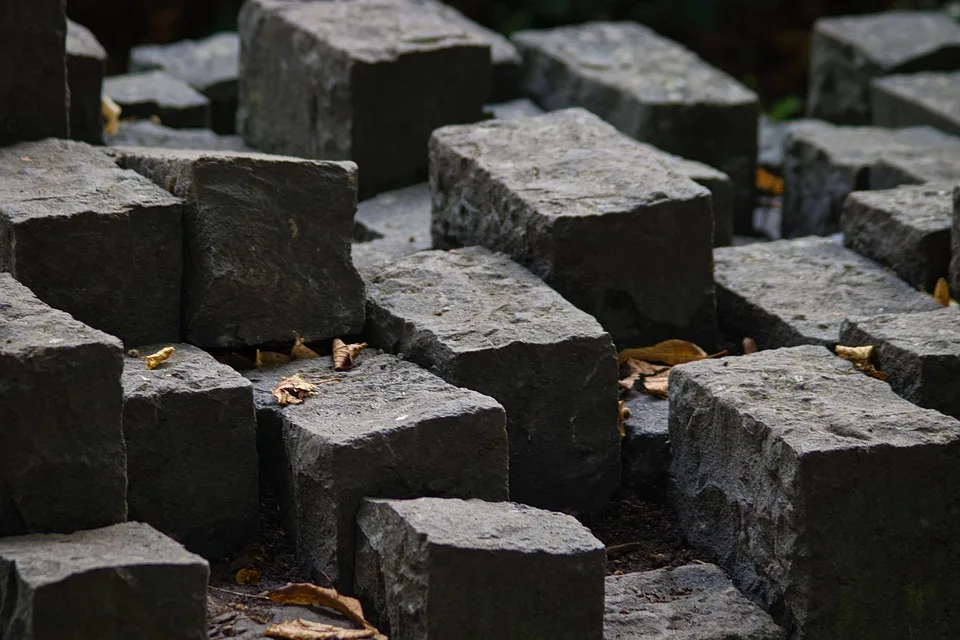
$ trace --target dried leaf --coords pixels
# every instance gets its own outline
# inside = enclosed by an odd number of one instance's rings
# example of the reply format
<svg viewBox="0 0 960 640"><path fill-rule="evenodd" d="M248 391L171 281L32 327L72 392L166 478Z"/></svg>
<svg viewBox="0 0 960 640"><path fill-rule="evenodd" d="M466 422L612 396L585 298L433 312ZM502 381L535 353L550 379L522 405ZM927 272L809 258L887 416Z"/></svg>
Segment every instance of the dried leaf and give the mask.
<svg viewBox="0 0 960 640"><path fill-rule="evenodd" d="M122 110L120 106L109 97L105 95L101 95L101 112L104 119L104 134L111 136L116 136L119 132L119 121Z"/></svg>
<svg viewBox="0 0 960 640"><path fill-rule="evenodd" d="M631 416L631 412L629 408L625 407L625 402L621 399L618 406L619 410L618 419L618 431L620 438L625 438L625 420Z"/></svg>
<svg viewBox="0 0 960 640"><path fill-rule="evenodd" d="M753 338L748 337L742 338L742 348L744 355L755 353L759 350L756 343Z"/></svg>
<svg viewBox="0 0 960 640"><path fill-rule="evenodd" d="M666 369L655 375L644 377L643 380L644 391L657 397L664 398L668 398L668 390L669 376L672 369Z"/></svg>
<svg viewBox="0 0 960 640"><path fill-rule="evenodd" d="M311 359L318 358L319 354L305 345L303 340L299 335L295 333L295 341L291 351L291 359Z"/></svg>
<svg viewBox="0 0 960 640"><path fill-rule="evenodd" d="M711 357L698 346L690 342L675 339L671 339L659 343L650 347L621 350L618 356L619 363L624 364L629 358L650 362L659 362L671 366L704 359Z"/></svg>
<svg viewBox="0 0 960 640"><path fill-rule="evenodd" d="M661 366L652 365L648 362L634 358L628 358L623 364L622 368L626 370L627 375L618 382L621 391L629 391L634 388L636 380L644 376L654 375L665 369Z"/></svg>
<svg viewBox="0 0 960 640"><path fill-rule="evenodd" d="M332 349L332 355L335 371L346 371L353 367L355 359L360 352L368 346L367 342L350 344L346 344L338 338L333 340Z"/></svg>
<svg viewBox="0 0 960 640"><path fill-rule="evenodd" d="M873 345L853 347L838 345L835 348L836 355L851 362L856 369L869 376L883 381L887 381L888 377L886 373L879 370L870 362L870 358L874 349Z"/></svg>
<svg viewBox="0 0 960 640"><path fill-rule="evenodd" d="M269 626L264 632L265 637L281 640L360 640L370 638L376 638L378 633L375 629L346 629L332 625L297 618L293 621L286 621Z"/></svg>
<svg viewBox="0 0 960 640"><path fill-rule="evenodd" d="M762 168L758 167L756 171L756 186L758 190L775 196L779 196L783 194L784 188L784 183L783 179Z"/></svg>
<svg viewBox="0 0 960 640"><path fill-rule="evenodd" d="M148 370L152 370L156 368L170 357L175 351L174 347L166 347L154 353L145 357L146 367Z"/></svg>
<svg viewBox="0 0 960 640"><path fill-rule="evenodd" d="M269 351L260 351L259 348L256 352L255 366L259 369L268 366L273 366L285 364L291 362L291 357L285 354Z"/></svg>
<svg viewBox="0 0 960 640"><path fill-rule="evenodd" d="M273 388L272 393L278 405L282 407L302 403L306 397L313 394L319 383L309 381L303 378L302 374L298 373L281 379L277 386Z"/></svg>
<svg viewBox="0 0 960 640"><path fill-rule="evenodd" d="M258 584L261 578L260 572L254 568L247 567L249 568L243 568L236 572L235 577L236 582L241 585L245 585Z"/></svg>
<svg viewBox="0 0 960 640"><path fill-rule="evenodd" d="M335 610L366 630L373 630L375 634L369 637L379 640L387 640L386 636L379 633L370 623L365 620L360 602L353 598L339 594L335 589L321 587L307 583L292 583L281 588L271 591L268 595L271 601L279 604L290 605L317 606Z"/></svg>
<svg viewBox="0 0 960 640"><path fill-rule="evenodd" d="M950 306L950 291L948 283L945 278L940 278L937 282L934 289L933 298L940 304L945 307Z"/></svg>

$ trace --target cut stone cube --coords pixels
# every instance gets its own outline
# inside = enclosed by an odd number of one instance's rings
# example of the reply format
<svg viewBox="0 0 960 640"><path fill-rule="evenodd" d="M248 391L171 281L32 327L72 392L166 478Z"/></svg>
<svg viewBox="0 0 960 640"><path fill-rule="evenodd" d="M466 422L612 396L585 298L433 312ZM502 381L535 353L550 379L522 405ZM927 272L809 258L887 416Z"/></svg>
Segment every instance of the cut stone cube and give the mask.
<svg viewBox="0 0 960 640"><path fill-rule="evenodd" d="M355 242L352 249L353 262L361 271L365 272L396 261L414 253L431 248L431 196L428 184L424 183L399 190L384 193L359 203L356 218Z"/></svg>
<svg viewBox="0 0 960 640"><path fill-rule="evenodd" d="M871 86L872 124L884 127L902 127L924 125L932 126L954 135L960 135L960 72L926 72L904 75L895 75L873 79Z"/></svg>
<svg viewBox="0 0 960 640"><path fill-rule="evenodd" d="M512 500L548 509L592 512L600 509L620 483L620 450L617 429L618 410L616 353L609 336L593 318L574 307L527 270L506 258L476 246L451 252L434 251L420 252L379 270L368 278L368 332L373 343L426 367L450 383L486 394L502 403L507 413L507 431L510 441L510 494Z"/></svg>
<svg viewBox="0 0 960 640"><path fill-rule="evenodd" d="M194 149L228 151L255 151L246 145L241 137L233 135L218 135L207 129L175 129L154 123L148 120L138 120L136 121L120 121L117 135L108 135L104 136L107 145L116 147L129 146L155 147L177 149Z"/></svg>
<svg viewBox="0 0 960 640"><path fill-rule="evenodd" d="M443 128L435 132L430 143L434 247L481 245L505 253L535 273L579 308L596 317L617 343L650 344L669 338L687 339L708 346L716 341L711 249L713 228L709 190L664 166L661 154L637 143L584 109L569 109L534 117ZM672 262L670 269L639 268L636 256L664 258L682 251L685 260Z"/></svg>
<svg viewBox="0 0 960 640"><path fill-rule="evenodd" d="M79 531L70 535L34 535L0 539L0 599L5 605L0 612L0 630L11 640L60 640L66 638L81 640L206 640L206 587L210 567L204 559L186 551L180 545L145 524L130 522L99 529Z"/></svg>
<svg viewBox="0 0 960 640"><path fill-rule="evenodd" d="M955 187L953 193L953 222L951 232L951 259L949 271L949 286L953 298L960 298L960 188Z"/></svg>
<svg viewBox="0 0 960 640"><path fill-rule="evenodd" d="M393 637L415 640L449 638L518 640L532 638L581 640L602 638L604 545L573 517L506 502L494 503L472 500L422 498L414 500L365 500L358 515L357 591L366 608Z"/></svg>
<svg viewBox="0 0 960 640"><path fill-rule="evenodd" d="M659 499L663 497L667 485L670 454L668 426L669 404L666 400L648 395L641 395L625 402L624 407L632 413L624 422L625 435L622 442L622 460L624 483L646 498Z"/></svg>
<svg viewBox="0 0 960 640"><path fill-rule="evenodd" d="M901 185L924 184L931 182L960 182L960 138L955 138L956 144L942 148L926 149L895 153L879 159L870 172L870 189L890 189Z"/></svg>
<svg viewBox="0 0 960 640"><path fill-rule="evenodd" d="M208 99L184 82L162 71L149 71L140 73L118 75L105 78L103 84L103 93L117 103L121 108L123 117L149 118L156 115L162 124L176 128L208 128L210 124L210 103Z"/></svg>
<svg viewBox="0 0 960 640"><path fill-rule="evenodd" d="M818 345L757 352L746 356L702 361L674 367L670 379L671 476L676 492L674 502L689 543L722 560L737 586L759 601L795 638L948 638L960 624L960 584L954 579L960 563L947 542L960 527L960 497L954 489L960 481L960 421L915 405L897 396L886 383L856 372L851 365Z"/></svg>
<svg viewBox="0 0 960 640"><path fill-rule="evenodd" d="M68 19L67 24L66 55L67 77L70 95L70 135L72 139L101 145L103 141L101 107L102 86L107 56L106 51L91 32L85 27Z"/></svg>

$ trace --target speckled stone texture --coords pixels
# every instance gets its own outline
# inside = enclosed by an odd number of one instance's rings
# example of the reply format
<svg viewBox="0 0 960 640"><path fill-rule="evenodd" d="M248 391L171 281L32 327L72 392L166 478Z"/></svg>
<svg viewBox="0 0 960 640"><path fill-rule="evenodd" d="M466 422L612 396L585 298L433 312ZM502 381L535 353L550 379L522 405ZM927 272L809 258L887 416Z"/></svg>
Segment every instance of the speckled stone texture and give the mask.
<svg viewBox="0 0 960 640"><path fill-rule="evenodd" d="M359 203L357 211L355 235L352 250L353 262L362 273L396 261L414 253L431 248L431 196L428 184L421 184L381 194Z"/></svg>
<svg viewBox="0 0 960 640"><path fill-rule="evenodd" d="M762 350L806 344L818 344L831 347L837 343L841 323L848 317L877 315L887 313L911 313L937 309L940 305L873 262L827 238L801 238L715 250L715 262L718 308L721 329L729 339L738 341L744 337L752 337Z"/></svg>
<svg viewBox="0 0 960 640"><path fill-rule="evenodd" d="M239 89L238 130L248 142L259 150L305 157L355 161L362 167L360 191L361 198L424 181L427 163L426 145L432 131L443 125L479 121L490 90L491 58L489 41L477 34L476 26L416 0L366 0L296 3L273 0L251 0L245 3L238 18L241 41L241 75Z"/></svg>
<svg viewBox="0 0 960 640"><path fill-rule="evenodd" d="M183 316L185 340L203 347L231 347L293 340L295 331L307 342L358 333L364 322L364 285L351 261L350 249L356 206L357 167L352 163L317 161L255 153L119 148L114 150L122 166L138 171L184 200L184 265Z"/></svg>
<svg viewBox="0 0 960 640"><path fill-rule="evenodd" d="M65 535L35 535L0 539L0 605L0 636L5 640L127 640L131 638L146 640L206 640L206 585L209 573L208 563L145 524L131 522Z"/></svg>
<svg viewBox="0 0 960 640"><path fill-rule="evenodd" d="M127 449L129 519L150 524L208 559L220 559L237 552L257 538L260 528L256 426L251 383L231 368L218 362L206 352L187 344L141 345L140 356L146 356L170 345L176 349L172 356L154 370L148 370L143 359L125 357L122 382L124 390L123 427Z"/></svg>
<svg viewBox="0 0 960 640"><path fill-rule="evenodd" d="M899 127L929 125L955 135L960 135L960 72L923 72L875 78L871 83L872 124L884 127Z"/></svg>
<svg viewBox="0 0 960 640"><path fill-rule="evenodd" d="M102 85L107 55L105 50L92 33L85 27L68 19L67 24L66 53L67 77L70 95L70 138L94 144L103 144L101 105Z"/></svg>
<svg viewBox="0 0 960 640"><path fill-rule="evenodd" d="M852 365L819 346L804 346L680 365L670 375L670 426L674 504L689 543L719 559L740 589L759 600L794 638L950 638L960 623L960 583L954 580L960 560L950 541L960 525L960 497L954 489L960 479L960 421L913 404L897 396L886 383L856 372Z"/></svg>
<svg viewBox="0 0 960 640"><path fill-rule="evenodd" d="M890 190L852 192L844 202L840 224L845 246L895 271L900 278L913 285L932 292L938 279L947 276L950 258L950 230L952 225L953 195L953 184L932 184L921 186L905 186Z"/></svg>
<svg viewBox="0 0 960 640"><path fill-rule="evenodd" d="M910 150L881 157L870 171L870 189L890 189L900 185L923 184L931 182L960 182L960 138L953 138L953 143L940 148Z"/></svg>
<svg viewBox="0 0 960 640"><path fill-rule="evenodd" d="M156 115L162 124L175 128L210 128L210 103L208 99L185 82L159 70L143 72L111 76L106 77L103 82L103 94L115 101L122 108L122 117L134 117L144 119Z"/></svg>
<svg viewBox="0 0 960 640"><path fill-rule="evenodd" d="M121 121L116 135L104 135L104 141L109 146L137 146L179 149L193 149L227 151L255 151L246 145L241 137L232 135L219 135L208 129L176 129L156 124L148 120L138 120L136 121Z"/></svg>
<svg viewBox="0 0 960 640"><path fill-rule="evenodd" d="M692 564L674 568L607 576L605 582L604 640L785 640L785 634L762 609L740 593L720 568L711 564Z"/></svg>
<svg viewBox="0 0 960 640"><path fill-rule="evenodd" d="M807 102L807 115L842 124L869 124L871 120L870 80L883 75L931 70L950 70L960 66L960 25L941 12L893 11L867 15L821 18L815 23L811 46L810 87Z"/></svg>
<svg viewBox="0 0 960 640"><path fill-rule="evenodd" d="M0 270L9 271L47 304L65 311L86 324L116 336L132 345L156 341L180 339L180 294L182 267L181 201L132 171L121 170L113 160L92 146L73 141L47 140L0 148Z"/></svg>
<svg viewBox="0 0 960 640"><path fill-rule="evenodd" d="M658 500L662 499L667 486L670 452L668 426L669 404L666 400L645 394L642 394L625 402L625 407L632 413L624 422L625 436L622 441L622 463L624 484L630 487L644 497Z"/></svg>
<svg viewBox="0 0 960 640"><path fill-rule="evenodd" d="M523 89L547 110L579 106L594 112L628 135L685 158L701 161L726 173L733 182L736 197L734 226L740 234L752 229L754 174L757 152L757 128L760 109L757 95L680 45L639 24L630 22L610 23L599 22L540 31L522 31L511 36L524 58Z"/></svg>
<svg viewBox="0 0 960 640"><path fill-rule="evenodd" d="M416 254L383 268L368 278L368 333L373 343L426 367L449 382L493 397L506 408L510 450L510 495L513 500L548 509L590 512L600 509L620 483L616 354L609 336L593 318L574 307L527 270L506 258L476 246L451 252L432 251Z"/></svg>
<svg viewBox="0 0 960 640"><path fill-rule="evenodd" d="M952 293L952 297L957 298L960 294L960 187L954 187L953 196L953 221L951 231L951 260L949 270L949 286Z"/></svg>
<svg viewBox="0 0 960 640"><path fill-rule="evenodd" d="M716 342L714 293L711 282L713 226L709 190L664 166L661 154L635 142L584 109L569 109L534 117L444 128L435 132L430 141L434 247L442 248L476 245L503 252L538 275L575 305L595 317L620 345L651 344L667 338L684 338L707 346ZM665 259L681 252L685 260L672 262L670 270L638 266L636 255Z"/></svg>
<svg viewBox="0 0 960 640"><path fill-rule="evenodd" d="M487 105L486 110L495 118L503 120L509 120L521 117L541 115L544 111L532 101L525 98L519 99Z"/></svg>
<svg viewBox="0 0 960 640"><path fill-rule="evenodd" d="M48 307L8 274L0 273L0 460L0 536L37 532L64 532L116 523L126 519L126 460L121 423L122 393L120 383L122 347L118 340L78 322L65 313Z"/></svg>
<svg viewBox="0 0 960 640"><path fill-rule="evenodd" d="M508 496L508 460L504 410L494 399L449 384L411 363L388 354L363 353L351 371L335 372L329 358L306 360L245 374L253 382L258 418L258 448L261 458L261 472L278 494L289 535L295 541L300 570L313 581L332 579L343 593L354 591L355 519L363 497L410 498L429 496L506 500ZM300 373L308 380L338 380L320 384L316 394L301 404L280 408L270 392L282 378Z"/></svg>
<svg viewBox="0 0 960 640"><path fill-rule="evenodd" d="M358 515L357 589L365 608L392 637L412 640L455 638L466 640L550 638L576 640L601 640L603 621L603 580L605 557L603 544L573 517L512 503L424 498L413 500L365 500Z"/></svg>

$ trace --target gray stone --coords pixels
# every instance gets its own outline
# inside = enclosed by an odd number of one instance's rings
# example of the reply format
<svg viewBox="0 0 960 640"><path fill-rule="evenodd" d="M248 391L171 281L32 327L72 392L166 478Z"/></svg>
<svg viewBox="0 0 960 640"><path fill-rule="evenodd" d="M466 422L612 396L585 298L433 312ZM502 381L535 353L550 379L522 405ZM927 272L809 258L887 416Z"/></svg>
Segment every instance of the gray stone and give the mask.
<svg viewBox="0 0 960 640"><path fill-rule="evenodd" d="M179 339L182 260L181 202L134 172L122 170L100 150L80 142L47 140L14 145L0 150L0 270L8 271L45 302L69 313L82 322L116 336L131 345Z"/></svg>
<svg viewBox="0 0 960 640"><path fill-rule="evenodd" d="M956 306L918 314L895 314L864 318L854 318L845 322L841 329L841 342L848 346L871 345L875 347L872 360L880 370L888 374L890 386L899 395L918 405L960 418L960 313Z"/></svg>
<svg viewBox="0 0 960 640"><path fill-rule="evenodd" d="M122 347L118 340L79 323L64 312L49 308L7 273L0 273L0 425L0 537L35 532L63 532L112 524L126 519L126 460L121 423L121 391ZM6 628L0 620L0 634Z"/></svg>
<svg viewBox="0 0 960 640"><path fill-rule="evenodd" d="M258 417L258 447L261 457L261 472L279 495L288 533L295 543L300 569L314 581L329 576L343 593L353 592L356 516L363 497L413 498L423 495L504 500L508 497L507 441L504 410L496 401L473 391L458 388L408 362L389 355L363 353L351 371L335 372L328 358L305 360L246 374L253 383ZM308 380L338 380L320 384L316 394L301 404L279 408L270 392L282 378L300 373Z"/></svg>
<svg viewBox="0 0 960 640"><path fill-rule="evenodd" d="M353 262L362 273L396 261L414 253L431 248L431 196L428 184L423 183L402 189L384 193L359 203L356 218L355 243L352 248Z"/></svg>
<svg viewBox="0 0 960 640"><path fill-rule="evenodd" d="M121 121L116 135L104 135L105 141L108 146L131 146L154 147L177 149L195 149L225 151L255 151L246 145L241 137L232 135L219 135L208 129L175 129L146 120Z"/></svg>
<svg viewBox="0 0 960 640"><path fill-rule="evenodd" d="M913 285L932 292L938 279L947 275L950 261L950 231L952 224L953 188L951 184L932 184L923 186L905 186L890 190L853 192L844 201L841 225L845 246L895 271L900 278Z"/></svg>
<svg viewBox="0 0 960 640"><path fill-rule="evenodd" d="M209 100L186 83L162 71L149 71L106 77L103 82L103 93L117 103L122 108L122 117L148 118L152 116L158 117L162 124L175 128L209 128L211 119Z"/></svg>
<svg viewBox="0 0 960 640"><path fill-rule="evenodd" d="M873 125L885 127L902 127L922 125L932 126L955 135L960 135L960 72L925 72L905 75L895 75L873 79L871 83L871 104Z"/></svg>
<svg viewBox="0 0 960 640"><path fill-rule="evenodd" d="M184 260L183 315L185 339L195 345L210 347L253 345L274 341L292 341L296 331L307 342L360 332L364 319L364 294L362 282L351 261L350 248L356 204L356 166L352 163L326 162L254 153L136 148L116 148L122 166L138 171L184 199Z"/></svg>
<svg viewBox="0 0 960 640"><path fill-rule="evenodd" d="M94 35L85 27L68 19L67 24L66 53L67 76L70 98L70 135L72 139L101 145L103 141L101 107L101 94L107 54Z"/></svg>
<svg viewBox="0 0 960 640"><path fill-rule="evenodd" d="M592 23L543 31L523 31L512 36L524 59L523 89L548 111L577 105L592 111L629 135L671 153L716 167L732 179L736 196L734 227L741 233L750 231L754 189L759 103L757 95L682 46L637 23Z"/></svg>
<svg viewBox="0 0 960 640"><path fill-rule="evenodd" d="M273 0L249 0L240 12L241 72L239 91L238 130L251 145L264 151L331 160L353 160L362 167L360 193L363 198L422 181L427 171L427 142L433 130L444 125L482 120L482 107L489 94L490 44L477 34L475 27L417 0L356 0L349 2L292 3Z"/></svg>
<svg viewBox="0 0 960 640"><path fill-rule="evenodd" d="M5 640L126 640L132 638L147 640L206 640L206 584L209 573L208 563L145 524L131 522L67 535L35 535L0 539L0 635Z"/></svg>
<svg viewBox="0 0 960 640"><path fill-rule="evenodd" d="M432 251L416 254L383 268L368 278L368 333L373 343L424 366L452 384L473 389L496 399L506 408L510 453L510 495L513 500L548 509L593 512L602 506L620 483L616 354L609 336L591 316L584 314L528 271L504 257L475 246L450 252Z"/></svg>
<svg viewBox="0 0 960 640"><path fill-rule="evenodd" d="M762 609L742 595L718 566L710 564L692 564L674 568L609 576L605 578L604 640L784 640L784 633Z"/></svg>
<svg viewBox="0 0 960 640"><path fill-rule="evenodd" d="M0 83L0 147L20 141L36 140L48 137L67 138L69 130L69 100L65 62L67 25L65 12L67 0L4 0L0 6Z"/></svg>
<svg viewBox="0 0 960 640"><path fill-rule="evenodd" d="M669 404L666 400L643 394L626 401L624 406L632 413L624 422L625 437L622 442L622 462L624 483L645 497L656 499L663 498L667 483L670 452L668 426Z"/></svg>
<svg viewBox="0 0 960 640"><path fill-rule="evenodd" d="M808 116L845 124L869 124L871 120L870 81L882 75L930 70L948 70L960 67L960 26L941 12L892 11L867 15L821 18L815 23L811 47L810 84L807 106Z"/></svg>
<svg viewBox="0 0 960 640"><path fill-rule="evenodd" d="M896 395L887 384L862 374L823 347L811 345L686 364L673 369L670 379L671 474L678 517L690 544L720 559L739 588L760 602L794 638L950 638L960 623L960 585L954 579L960 562L948 542L960 526L960 497L954 489L960 479L960 421L912 404Z"/></svg>
<svg viewBox="0 0 960 640"><path fill-rule="evenodd" d="M792 129L815 121L808 119L798 119L786 121L774 121L764 114L760 115L758 127L758 166L777 175L781 175L783 171L784 148L787 136Z"/></svg>
<svg viewBox="0 0 960 640"><path fill-rule="evenodd" d="M510 120L522 117L541 115L545 112L529 99L523 98L510 101L487 105L487 108L495 119Z"/></svg>
<svg viewBox="0 0 960 640"><path fill-rule="evenodd" d="M211 559L220 559L239 551L259 535L258 459L256 445L256 425L251 382L198 348L184 344L140 346L140 356L146 356L170 345L176 349L172 356L155 369L148 371L142 358L125 358L122 382L124 390L123 427L128 459L128 518L149 524L185 545L189 549Z"/></svg>
<svg viewBox="0 0 960 640"><path fill-rule="evenodd" d="M239 36L231 32L222 32L197 40L186 40L164 45L141 45L131 49L128 67L129 72L161 70L185 82L208 98L211 106L211 126L217 133L226 134L235 132L240 45Z"/></svg>
<svg viewBox="0 0 960 640"><path fill-rule="evenodd" d="M415 500L365 500L357 519L358 534L357 589L367 611L374 614L393 637L414 640L450 638L520 640L535 638L582 640L602 638L604 545L571 516L506 502L423 498Z"/></svg>
<svg viewBox="0 0 960 640"><path fill-rule="evenodd" d="M890 189L902 185L916 185L931 182L960 182L960 138L955 138L955 144L941 148L910 150L881 157L870 171L870 189Z"/></svg>
<svg viewBox="0 0 960 640"><path fill-rule="evenodd" d="M430 143L434 246L482 245L505 253L537 275L582 310L594 315L618 343L652 344L667 338L684 338L707 346L716 340L711 250L713 230L709 190L666 168L659 156L583 109L569 109L534 117L444 128L435 132ZM670 269L650 269L637 262L637 256L665 256L682 251L685 260L672 262Z"/></svg>
<svg viewBox="0 0 960 640"><path fill-rule="evenodd" d="M718 312L721 330L727 338L738 341L745 336L753 338L761 350L806 344L818 344L831 347L837 343L841 323L850 316L869 316L887 313L909 313L933 310L940 307L932 298L916 290L878 265L828 238L810 237L715 250L715 266Z"/></svg>
<svg viewBox="0 0 960 640"><path fill-rule="evenodd" d="M954 298L960 297L960 188L955 187L953 193L953 222L951 230L951 258L949 270L949 286Z"/></svg>

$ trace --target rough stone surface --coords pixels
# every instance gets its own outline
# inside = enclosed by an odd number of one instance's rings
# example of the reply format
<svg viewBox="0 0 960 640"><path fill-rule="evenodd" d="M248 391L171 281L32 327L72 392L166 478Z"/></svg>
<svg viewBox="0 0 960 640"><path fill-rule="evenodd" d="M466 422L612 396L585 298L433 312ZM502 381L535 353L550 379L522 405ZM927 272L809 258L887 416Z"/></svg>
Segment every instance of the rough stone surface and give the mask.
<svg viewBox="0 0 960 640"><path fill-rule="evenodd" d="M801 238L715 250L715 266L718 308L721 330L732 341L751 336L762 350L805 344L819 344L831 347L837 343L841 323L850 316L869 316L887 313L909 313L933 310L940 307L930 296L923 294L871 261L827 238Z"/></svg>
<svg viewBox="0 0 960 640"><path fill-rule="evenodd" d="M487 109L495 119L510 120L520 117L541 115L544 111L529 99L523 98L504 102L487 105Z"/></svg>
<svg viewBox="0 0 960 640"><path fill-rule="evenodd" d="M588 24L542 31L523 31L512 36L524 59L523 89L548 110L580 106L592 111L629 135L671 153L706 163L726 173L732 180L736 196L735 228L741 233L748 231L752 223L754 172L757 154L758 96L732 78L713 67L687 49L641 25L629 22Z"/></svg>
<svg viewBox="0 0 960 640"><path fill-rule="evenodd" d="M317 161L255 153L135 148L118 148L115 152L123 166L138 171L184 199L184 232L185 240L183 304L184 335L189 343L209 347L255 345L273 341L292 341L295 332L310 341L358 333L364 323L364 286L351 261L350 250L356 204L356 166L351 163Z"/></svg>
<svg viewBox="0 0 960 640"><path fill-rule="evenodd" d="M408 255L431 248L431 196L428 184L423 183L402 189L384 193L359 203L356 217L355 242L352 248L353 261L361 273L394 262Z"/></svg>
<svg viewBox="0 0 960 640"><path fill-rule="evenodd" d="M427 168L426 145L432 131L443 125L480 121L489 92L490 46L475 27L417 0L357 0L350 2L289 3L272 0L250 0L240 12L241 74L239 93L238 129L251 145L263 151L334 160L353 160L362 167L360 191L361 198L423 181Z"/></svg>
<svg viewBox="0 0 960 640"><path fill-rule="evenodd" d="M122 108L122 117L148 118L156 115L164 125L176 128L208 128L210 124L210 103L208 99L184 82L162 71L149 71L145 72L110 76L104 79L102 91Z"/></svg>
<svg viewBox="0 0 960 640"><path fill-rule="evenodd" d="M329 576L343 593L353 592L355 547L355 519L363 497L411 498L429 496L506 500L508 496L507 440L504 409L491 398L452 385L410 363L386 354L363 353L351 371L335 372L328 357L250 372L258 415L258 447L261 457L261 472L278 492L289 534L295 542L301 570L314 581ZM282 378L300 373L309 380L339 380L320 384L317 393L302 404L279 408L270 392Z"/></svg>
<svg viewBox="0 0 960 640"><path fill-rule="evenodd" d="M932 126L955 135L960 135L960 72L926 72L875 78L871 84L871 102L873 125L885 127L902 127L924 125Z"/></svg>
<svg viewBox="0 0 960 640"><path fill-rule="evenodd" d="M66 54L67 76L70 95L70 138L99 145L103 143L101 108L101 94L107 54L94 35L83 25L67 20Z"/></svg>
<svg viewBox="0 0 960 640"><path fill-rule="evenodd" d="M617 363L610 337L593 318L580 311L528 271L504 257L476 246L452 252L432 251L416 254L384 268L368 278L368 333L373 343L422 365L453 384L481 392L502 403L507 413L507 430L510 440L510 491L512 500L550 509L591 512L599 509L620 483L619 439L617 433Z"/></svg>
<svg viewBox="0 0 960 640"><path fill-rule="evenodd" d="M891 388L902 397L918 405L960 418L960 313L956 306L918 314L891 314L862 319L856 318L846 321L841 328L841 342L848 346L875 345L872 359L880 370L888 374Z"/></svg>
<svg viewBox="0 0 960 640"><path fill-rule="evenodd" d="M604 640L784 640L784 633L763 610L740 593L719 567L711 564L692 564L674 568L609 576L605 578Z"/></svg>
<svg viewBox="0 0 960 640"><path fill-rule="evenodd" d="M504 252L542 278L576 306L596 317L618 343L652 344L667 338L685 338L708 346L716 341L711 249L713 230L709 190L666 168L657 155L583 109L570 109L534 117L444 128L435 132L430 143L434 247L481 245ZM638 265L636 256L666 256L682 251L685 260L672 262L670 269L652 269Z"/></svg>
<svg viewBox="0 0 960 640"><path fill-rule="evenodd" d="M532 637L582 640L602 638L604 545L571 516L506 502L425 498L414 500L365 500L357 519L358 534L357 593L393 637L414 640L441 638L524 640Z"/></svg>
<svg viewBox="0 0 960 640"><path fill-rule="evenodd" d="M764 114L761 114L758 127L758 165L763 168L777 175L781 175L783 170L784 149L787 136L792 129L815 121L808 119L797 119L786 121L774 121Z"/></svg>
<svg viewBox="0 0 960 640"><path fill-rule="evenodd" d="M0 634L5 640L59 640L67 638L107 640L206 640L206 584L209 573L208 563L145 524L131 522L67 535L35 535L0 539Z"/></svg>
<svg viewBox="0 0 960 640"><path fill-rule="evenodd" d="M230 32L222 32L197 40L186 40L164 45L141 45L131 49L128 67L130 72L161 70L185 82L208 98L211 106L211 126L218 133L227 134L235 132L240 44L238 34Z"/></svg>
<svg viewBox="0 0 960 640"><path fill-rule="evenodd" d="M665 400L644 394L625 402L625 408L629 409L632 415L624 421L625 436L622 442L622 462L624 483L645 497L661 499L667 486L670 452L668 427L669 403Z"/></svg>
<svg viewBox="0 0 960 640"><path fill-rule="evenodd" d="M67 138L69 130L69 102L65 62L67 31L66 0L4 0L0 6L0 97L0 147L20 141L36 140L49 137Z"/></svg>
<svg viewBox="0 0 960 640"><path fill-rule="evenodd" d="M680 365L670 377L671 474L678 517L690 543L722 560L737 586L760 601L794 638L949 638L960 625L960 611L955 606L960 586L953 578L960 563L949 542L960 525L960 498L954 488L960 480L960 421L912 404L896 395L886 383L861 374L823 347L811 345Z"/></svg>
<svg viewBox="0 0 960 640"><path fill-rule="evenodd" d="M189 549L211 559L225 558L256 539L260 525L255 417L251 382L200 349L186 344L140 346L140 356L152 354L167 346L175 346L174 354L156 369L148 371L142 358L125 358L122 382L124 390L123 429L127 448L129 519L149 524L182 543Z"/></svg>
<svg viewBox="0 0 960 640"><path fill-rule="evenodd" d="M845 246L895 271L900 278L913 285L932 292L938 279L947 276L950 258L950 231L952 224L953 196L953 184L932 184L921 186L905 186L890 190L852 192L844 202L841 223Z"/></svg>
<svg viewBox="0 0 960 640"><path fill-rule="evenodd" d="M180 201L134 172L121 170L109 156L83 143L59 140L17 144L0 150L0 270L9 271L46 303L68 312L82 322L116 336L131 345L180 339L180 295L182 264L182 238Z"/></svg>
<svg viewBox="0 0 960 640"><path fill-rule="evenodd" d="M960 188L955 187L953 193L953 222L951 232L951 259L949 271L949 286L954 298L960 295Z"/></svg>
<svg viewBox="0 0 960 640"><path fill-rule="evenodd" d="M122 397L120 383L122 347L118 340L79 323L64 312L49 308L7 273L0 273L0 460L0 536L37 532L61 532L107 525L126 519L126 461L121 423Z"/></svg>
<svg viewBox="0 0 960 640"><path fill-rule="evenodd" d="M207 129L175 129L154 123L148 120L139 120L135 121L121 121L116 136L104 135L106 144L110 146L136 146L181 149L194 149L228 151L255 151L246 145L241 137L232 135L219 135Z"/></svg>
<svg viewBox="0 0 960 640"><path fill-rule="evenodd" d="M880 158L870 172L870 189L890 189L901 185L924 184L931 182L960 182L960 138L955 138L955 144L939 148L911 150L888 155Z"/></svg>
<svg viewBox="0 0 960 640"><path fill-rule="evenodd" d="M810 116L844 124L869 124L871 120L870 81L882 75L930 70L948 70L960 67L960 26L941 12L893 11L868 15L821 18L815 23L811 47L810 83L806 112Z"/></svg>

